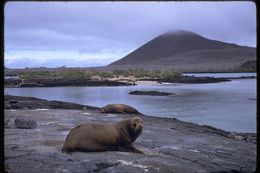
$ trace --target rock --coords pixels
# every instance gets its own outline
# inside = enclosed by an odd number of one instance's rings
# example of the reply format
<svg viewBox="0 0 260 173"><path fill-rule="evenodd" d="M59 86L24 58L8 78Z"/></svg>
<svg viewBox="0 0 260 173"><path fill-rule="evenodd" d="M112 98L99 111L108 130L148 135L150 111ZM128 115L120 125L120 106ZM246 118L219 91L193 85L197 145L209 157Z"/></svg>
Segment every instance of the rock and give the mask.
<svg viewBox="0 0 260 173"><path fill-rule="evenodd" d="M256 144L256 137L252 136L248 136L246 139L246 141L252 143Z"/></svg>
<svg viewBox="0 0 260 173"><path fill-rule="evenodd" d="M9 103L11 104L15 104L19 101L15 100L10 100Z"/></svg>
<svg viewBox="0 0 260 173"><path fill-rule="evenodd" d="M15 126L19 128L26 129L32 129L37 128L37 121L26 119L16 118L15 121Z"/></svg>
<svg viewBox="0 0 260 173"><path fill-rule="evenodd" d="M256 133L233 133L209 126L204 126L186 122L170 118L164 118L142 115L138 115L145 121L145 128L143 132L134 144L135 148L139 148L146 153L142 155L133 153L115 151L99 152L74 152L71 154L61 152L62 145L65 140L69 130L80 124L96 122L105 123L113 123L119 120L136 116L132 114L121 114L117 116L114 114L102 114L98 109L94 109L86 111L82 109L52 109L38 110L32 109L28 110L20 109L15 111L6 109L4 115L5 123L8 123L4 130L5 134L4 150L5 154L5 163L8 163L12 172L60 172L72 172L76 173L93 172L134 172L157 173L174 172L183 173L206 172L227 173L244 172L255 172L257 161L257 157ZM22 130L17 128L13 128L14 124L12 120L19 119L22 117L32 120L36 120L39 127L34 130ZM235 140L234 135L245 137L243 140ZM19 100L17 97L18 105L25 101ZM5 97L6 103L10 101ZM36 100L29 103L34 103Z"/></svg>
<svg viewBox="0 0 260 173"><path fill-rule="evenodd" d="M76 109L99 110L99 108L91 106L78 104L69 102L55 101L49 101L44 99L40 99L32 97L24 97L8 95L6 95L4 96L5 102L5 109ZM16 103L17 104L9 104L14 101L15 99Z"/></svg>
<svg viewBox="0 0 260 173"><path fill-rule="evenodd" d="M5 79L4 85L6 86L4 87L15 87L13 86L20 87L46 87L65 86L123 86L134 85L127 82L114 81L108 80L97 80L87 79L83 79L77 78L79 79L71 78L32 78L30 79L26 79L22 84L20 79L8 80Z"/></svg>
<svg viewBox="0 0 260 173"><path fill-rule="evenodd" d="M244 140L246 138L244 136L236 135L235 134L234 138L240 140Z"/></svg>
<svg viewBox="0 0 260 173"><path fill-rule="evenodd" d="M199 77L189 76L181 75L171 78L162 78L158 79L156 78L152 78L140 79L141 82L141 80L152 81L157 81L159 83L165 83L163 82L172 83L210 83L227 82L232 80L225 78L203 77Z"/></svg>
<svg viewBox="0 0 260 173"><path fill-rule="evenodd" d="M10 105L5 105L5 109L12 109L12 106Z"/></svg>
<svg viewBox="0 0 260 173"><path fill-rule="evenodd" d="M5 163L5 172L7 173L11 172L11 169L9 164L7 163Z"/></svg>
<svg viewBox="0 0 260 173"><path fill-rule="evenodd" d="M129 92L130 95L143 95L158 96L166 96L173 95L175 94L165 92L153 91L140 91L136 90L136 91Z"/></svg>

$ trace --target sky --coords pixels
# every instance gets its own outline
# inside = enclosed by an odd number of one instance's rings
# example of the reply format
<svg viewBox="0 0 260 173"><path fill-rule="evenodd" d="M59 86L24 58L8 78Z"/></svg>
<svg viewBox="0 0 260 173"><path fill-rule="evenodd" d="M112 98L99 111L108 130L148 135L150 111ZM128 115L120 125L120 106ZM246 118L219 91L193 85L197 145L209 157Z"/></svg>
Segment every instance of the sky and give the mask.
<svg viewBox="0 0 260 173"><path fill-rule="evenodd" d="M4 12L4 63L5 67L10 68L43 67L83 67L104 66L122 58L142 45L163 33L171 31L182 30L191 31L210 39L246 46L256 47L256 8L254 2L176 2L172 1L164 2L155 1L141 2L71 2L6 2Z"/></svg>

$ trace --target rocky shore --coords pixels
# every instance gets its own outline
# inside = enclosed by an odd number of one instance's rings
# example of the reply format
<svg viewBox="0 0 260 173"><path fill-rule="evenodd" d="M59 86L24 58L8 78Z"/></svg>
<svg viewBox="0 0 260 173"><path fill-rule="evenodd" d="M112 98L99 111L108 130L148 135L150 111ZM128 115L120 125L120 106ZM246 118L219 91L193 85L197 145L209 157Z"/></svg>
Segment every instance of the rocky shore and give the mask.
<svg viewBox="0 0 260 173"><path fill-rule="evenodd" d="M224 78L203 77L185 76L180 75L170 79L164 78L134 78L128 77L124 80L114 78L112 79L89 79L57 78L33 78L29 79L13 78L5 79L5 84L4 82L5 87L49 87L70 86L124 86L135 85L139 81L153 81L159 83L213 83L230 81L230 79Z"/></svg>
<svg viewBox="0 0 260 173"><path fill-rule="evenodd" d="M159 83L185 83L189 84L194 83L211 83L226 82L231 81L230 79L226 78L222 78L206 77L202 77L186 76L176 76L175 78L169 79L156 79L152 78L140 79L142 80L153 81L157 81Z"/></svg>
<svg viewBox="0 0 260 173"><path fill-rule="evenodd" d="M5 95L4 98L4 103L5 109L82 109L95 110L99 110L99 108L86 105L83 105L74 103L58 101L48 101L48 100L31 97L15 96L9 95Z"/></svg>
<svg viewBox="0 0 260 173"><path fill-rule="evenodd" d="M107 80L101 80L83 79L69 79L59 78L49 79L41 78L43 79L38 78L34 79L27 79L23 80L19 78L17 79L5 79L5 87L50 87L69 86L123 86L134 85L133 83L117 81Z"/></svg>
<svg viewBox="0 0 260 173"><path fill-rule="evenodd" d="M143 150L145 154L140 154L114 151L85 153L83 152L75 152L71 154L62 153L61 150L63 143L70 129L80 124L94 122L111 123L130 117L137 116L132 114L120 114L100 113L99 108L65 102L50 101L29 97L5 96L4 133L5 167L7 171L16 173L45 172L104 172L136 172L155 173L176 172L180 173L201 172L230 172L253 172L256 168L256 134L240 133L230 132L204 125L199 125L187 122L180 121L173 118L163 118L140 115L144 122L144 129L141 135L133 144L136 148ZM30 129L23 129L15 127L15 120L20 118L29 119L37 122L37 127Z"/></svg>

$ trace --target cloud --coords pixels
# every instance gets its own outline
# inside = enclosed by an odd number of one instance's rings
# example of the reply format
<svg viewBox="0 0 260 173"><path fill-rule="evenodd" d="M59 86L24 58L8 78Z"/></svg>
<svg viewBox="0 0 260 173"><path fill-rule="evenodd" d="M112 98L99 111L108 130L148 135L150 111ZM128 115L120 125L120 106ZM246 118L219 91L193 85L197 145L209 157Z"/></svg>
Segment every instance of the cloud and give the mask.
<svg viewBox="0 0 260 173"><path fill-rule="evenodd" d="M5 66L9 68L34 67L58 67L62 66L73 67L83 67L100 66L104 66L108 64L106 63L111 63L115 60L113 59L118 59L126 54L126 52L120 50L116 51L112 51L108 49L97 53L90 53L82 52L80 53L72 51L34 51L36 50L30 51L26 50L22 51L9 51L5 53Z"/></svg>
<svg viewBox="0 0 260 173"><path fill-rule="evenodd" d="M153 2L8 2L5 7L5 51L37 51L42 52L46 51L74 52L74 55L87 53L97 55L109 50L109 57L114 57L114 60L120 59L133 50L157 36L170 30L189 30L195 32L211 39L234 43L242 45L252 46L256 46L256 8L254 3L250 2L158 2ZM100 64L109 64L104 58L105 63ZM103 55L98 57L98 62ZM120 57L118 52L121 52Z"/></svg>

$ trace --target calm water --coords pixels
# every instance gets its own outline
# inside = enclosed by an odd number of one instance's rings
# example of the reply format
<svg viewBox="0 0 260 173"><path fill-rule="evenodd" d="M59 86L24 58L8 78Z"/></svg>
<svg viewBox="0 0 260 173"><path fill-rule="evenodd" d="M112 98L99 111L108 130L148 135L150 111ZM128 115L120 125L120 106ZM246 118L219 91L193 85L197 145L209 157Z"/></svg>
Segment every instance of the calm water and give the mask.
<svg viewBox="0 0 260 173"><path fill-rule="evenodd" d="M251 76L256 76L256 73L186 73L184 74L188 76L203 77L217 77L215 78L224 77L229 77L231 78L236 77Z"/></svg>
<svg viewBox="0 0 260 173"><path fill-rule="evenodd" d="M179 84L157 85L122 86L118 87L54 87L32 88L5 88L5 94L24 96L31 96L51 100L60 100L101 107L107 104L114 103L122 103L130 105L136 108L142 113L153 116L174 117L183 120L200 124L205 124L230 131L243 132L256 132L256 79L238 79L228 82L209 84ZM135 90L153 90L165 92L170 92L175 94L175 96L145 96L129 95L128 93Z"/></svg>

